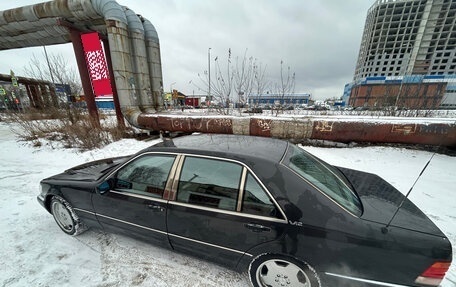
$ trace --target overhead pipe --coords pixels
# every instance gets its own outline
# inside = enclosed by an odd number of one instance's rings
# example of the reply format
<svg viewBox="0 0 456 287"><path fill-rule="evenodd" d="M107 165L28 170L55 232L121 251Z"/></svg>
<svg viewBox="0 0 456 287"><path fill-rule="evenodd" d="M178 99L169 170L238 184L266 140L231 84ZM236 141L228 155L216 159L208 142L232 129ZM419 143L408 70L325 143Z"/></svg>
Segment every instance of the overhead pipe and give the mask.
<svg viewBox="0 0 456 287"><path fill-rule="evenodd" d="M159 41L157 33L153 25L146 19L140 18L127 8L125 9L114 0L55 0L3 11L0 11L0 26L9 32L15 33L3 38L7 40L1 43L0 49L9 49L27 46L36 46L66 43L71 41L66 28L55 24L56 19L64 19L75 26L104 33L104 26L96 24L95 26L78 26L79 22L89 23L93 20L104 19L112 61L113 77L117 88L121 109L124 116L132 125L140 127L138 123L138 117L142 112L149 114L161 109L163 105L162 93L163 89ZM36 32L38 26L42 28Z"/></svg>

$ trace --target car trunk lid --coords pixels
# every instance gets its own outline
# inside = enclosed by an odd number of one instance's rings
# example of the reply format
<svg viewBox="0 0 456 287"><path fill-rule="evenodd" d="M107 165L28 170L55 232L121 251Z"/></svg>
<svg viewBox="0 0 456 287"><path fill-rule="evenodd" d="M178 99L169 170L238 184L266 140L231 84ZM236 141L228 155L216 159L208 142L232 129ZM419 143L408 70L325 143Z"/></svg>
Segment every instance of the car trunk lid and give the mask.
<svg viewBox="0 0 456 287"><path fill-rule="evenodd" d="M390 184L377 175L345 168L339 168L350 182L360 198L363 206L363 212L361 219L384 224L388 224L403 200L404 200L404 202L394 218L390 225L411 230L441 236L445 236L436 225L414 204L408 199L403 199L406 197Z"/></svg>

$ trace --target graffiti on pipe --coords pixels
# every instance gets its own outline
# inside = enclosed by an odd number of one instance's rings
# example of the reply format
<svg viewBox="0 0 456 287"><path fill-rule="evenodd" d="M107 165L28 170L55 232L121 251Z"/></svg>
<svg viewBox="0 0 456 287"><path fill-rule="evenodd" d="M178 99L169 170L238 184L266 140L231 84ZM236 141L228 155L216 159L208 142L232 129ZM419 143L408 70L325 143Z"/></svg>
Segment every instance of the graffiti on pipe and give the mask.
<svg viewBox="0 0 456 287"><path fill-rule="evenodd" d="M269 131L271 130L271 121L263 120L258 120L257 123L260 128L262 132Z"/></svg>
<svg viewBox="0 0 456 287"><path fill-rule="evenodd" d="M171 119L171 128L174 130L195 131L212 132L221 132L227 128L232 127L232 123L231 119L221 118L202 119L190 118L179 118L175 119ZM217 128L223 128L221 130Z"/></svg>
<svg viewBox="0 0 456 287"><path fill-rule="evenodd" d="M404 124L406 125L393 124L391 131L393 133L401 133L405 135L412 134L414 134L415 133L417 129L417 125L415 124Z"/></svg>
<svg viewBox="0 0 456 287"><path fill-rule="evenodd" d="M420 132L423 133L442 134L448 134L449 132L449 127L446 125L423 125L421 126L420 127Z"/></svg>
<svg viewBox="0 0 456 287"><path fill-rule="evenodd" d="M231 127L232 125L232 121L229 119L223 118L219 118L221 119L211 119L209 120L207 125L209 125L209 123L213 120L215 121L216 125L218 125L224 127Z"/></svg>
<svg viewBox="0 0 456 287"><path fill-rule="evenodd" d="M318 131L323 132L332 132L333 128L334 122L320 121L318 121L316 127L314 128Z"/></svg>

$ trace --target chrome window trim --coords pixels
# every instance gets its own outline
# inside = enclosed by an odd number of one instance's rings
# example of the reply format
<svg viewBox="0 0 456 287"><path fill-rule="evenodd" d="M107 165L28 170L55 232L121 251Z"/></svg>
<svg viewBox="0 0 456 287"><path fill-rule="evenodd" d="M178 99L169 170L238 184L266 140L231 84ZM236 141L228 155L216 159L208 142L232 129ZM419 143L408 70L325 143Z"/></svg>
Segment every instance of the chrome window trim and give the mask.
<svg viewBox="0 0 456 287"><path fill-rule="evenodd" d="M203 155L197 154L182 153L183 157L177 173L176 172L175 185L173 185L173 190L177 193L177 186L180 178L180 174L182 170L184 161L186 156L192 157L196 157L212 159L226 161L238 164L247 169L261 186L267 194L273 203L280 212L283 218L284 219L280 219L272 217L266 217L258 216L261 219L267 218L272 219L277 219L278 221L273 222L288 222L287 216L283 211L281 207L277 202L270 192L263 183L251 169L247 165L242 162L237 160L220 157ZM209 208L209 210L213 210L222 211L221 209L213 209ZM245 213L240 212L236 215L245 215ZM257 217L253 215L249 215L248 217ZM188 207L193 207L198 205L192 205ZM177 202L174 198L173 202ZM238 195L238 200L241 200Z"/></svg>
<svg viewBox="0 0 456 287"><path fill-rule="evenodd" d="M110 190L109 192L121 195L143 199L147 200L160 202L163 203L167 203L168 201L164 199L160 198L152 197L144 195L137 194L129 192L122 192L114 190Z"/></svg>
<svg viewBox="0 0 456 287"><path fill-rule="evenodd" d="M325 272L325 274L330 276L337 277L350 280L366 283L372 284L380 286L393 287L409 287L409 286L397 284L389 283L378 281L373 280L365 279L354 277L343 275L327 272Z"/></svg>
<svg viewBox="0 0 456 287"><path fill-rule="evenodd" d="M164 231L162 231L136 224L122 220L118 219L108 216L97 213L96 212L96 216L98 216L112 220L126 224L130 225L144 229L155 232L167 235L168 233Z"/></svg>
<svg viewBox="0 0 456 287"><path fill-rule="evenodd" d="M163 199L168 200L172 199L174 198L176 193L173 189L175 176L179 169L180 163L182 160L182 155L180 154L179 153L176 157L171 169L169 175L165 188L164 194L163 195Z"/></svg>
<svg viewBox="0 0 456 287"><path fill-rule="evenodd" d="M169 201L168 204L191 208L208 211L211 212L221 213L229 215L238 216L266 221L274 222L279 223L288 223L287 219L282 219L271 217L262 216L245 213L239 212L220 209L197 205L186 203L174 201Z"/></svg>
<svg viewBox="0 0 456 287"><path fill-rule="evenodd" d="M172 180L172 185L170 193L171 193L168 199L171 201L175 201L177 197L177 190L182 169L184 161L185 161L185 157L183 154L179 154L179 158L177 167L176 171Z"/></svg>
<svg viewBox="0 0 456 287"><path fill-rule="evenodd" d="M247 170L244 165L243 167L241 177L240 185L238 195L237 205L236 210L237 212L241 212L243 200L245 189L246 180L247 174Z"/></svg>
<svg viewBox="0 0 456 287"><path fill-rule="evenodd" d="M287 142L287 144L284 154L282 156L281 161L280 159L279 164L282 164L285 158L288 153L290 144L290 142Z"/></svg>
<svg viewBox="0 0 456 287"><path fill-rule="evenodd" d="M82 212L87 213L92 215L96 215L96 213L82 209L78 208L73 208L73 210Z"/></svg>
<svg viewBox="0 0 456 287"><path fill-rule="evenodd" d="M251 257L253 257L253 255L248 253L230 248L217 245L190 238L181 236L174 234L162 231L147 227L135 224L125 221L108 216L96 213L98 214L95 215L115 221L130 225L144 229L162 234L169 236L171 236L190 241L201 244L233 252Z"/></svg>
<svg viewBox="0 0 456 287"><path fill-rule="evenodd" d="M186 240L201 244L202 244L213 247L229 251L244 255L246 255L250 257L253 257L253 255L245 252L233 249L226 247L221 246L205 242L194 239L189 238L185 237L170 233L167 234L170 236L171 236Z"/></svg>

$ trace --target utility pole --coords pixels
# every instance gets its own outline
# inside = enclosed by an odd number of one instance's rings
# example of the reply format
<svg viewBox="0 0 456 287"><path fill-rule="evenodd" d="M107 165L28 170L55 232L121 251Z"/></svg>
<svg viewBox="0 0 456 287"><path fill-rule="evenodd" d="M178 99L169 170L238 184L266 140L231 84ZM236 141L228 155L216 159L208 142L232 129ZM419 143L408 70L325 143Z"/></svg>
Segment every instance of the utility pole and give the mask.
<svg viewBox="0 0 456 287"><path fill-rule="evenodd" d="M210 101L211 101L211 80L210 63L210 54L211 48L209 48L208 51L208 79L209 83L208 98L207 102Z"/></svg>

